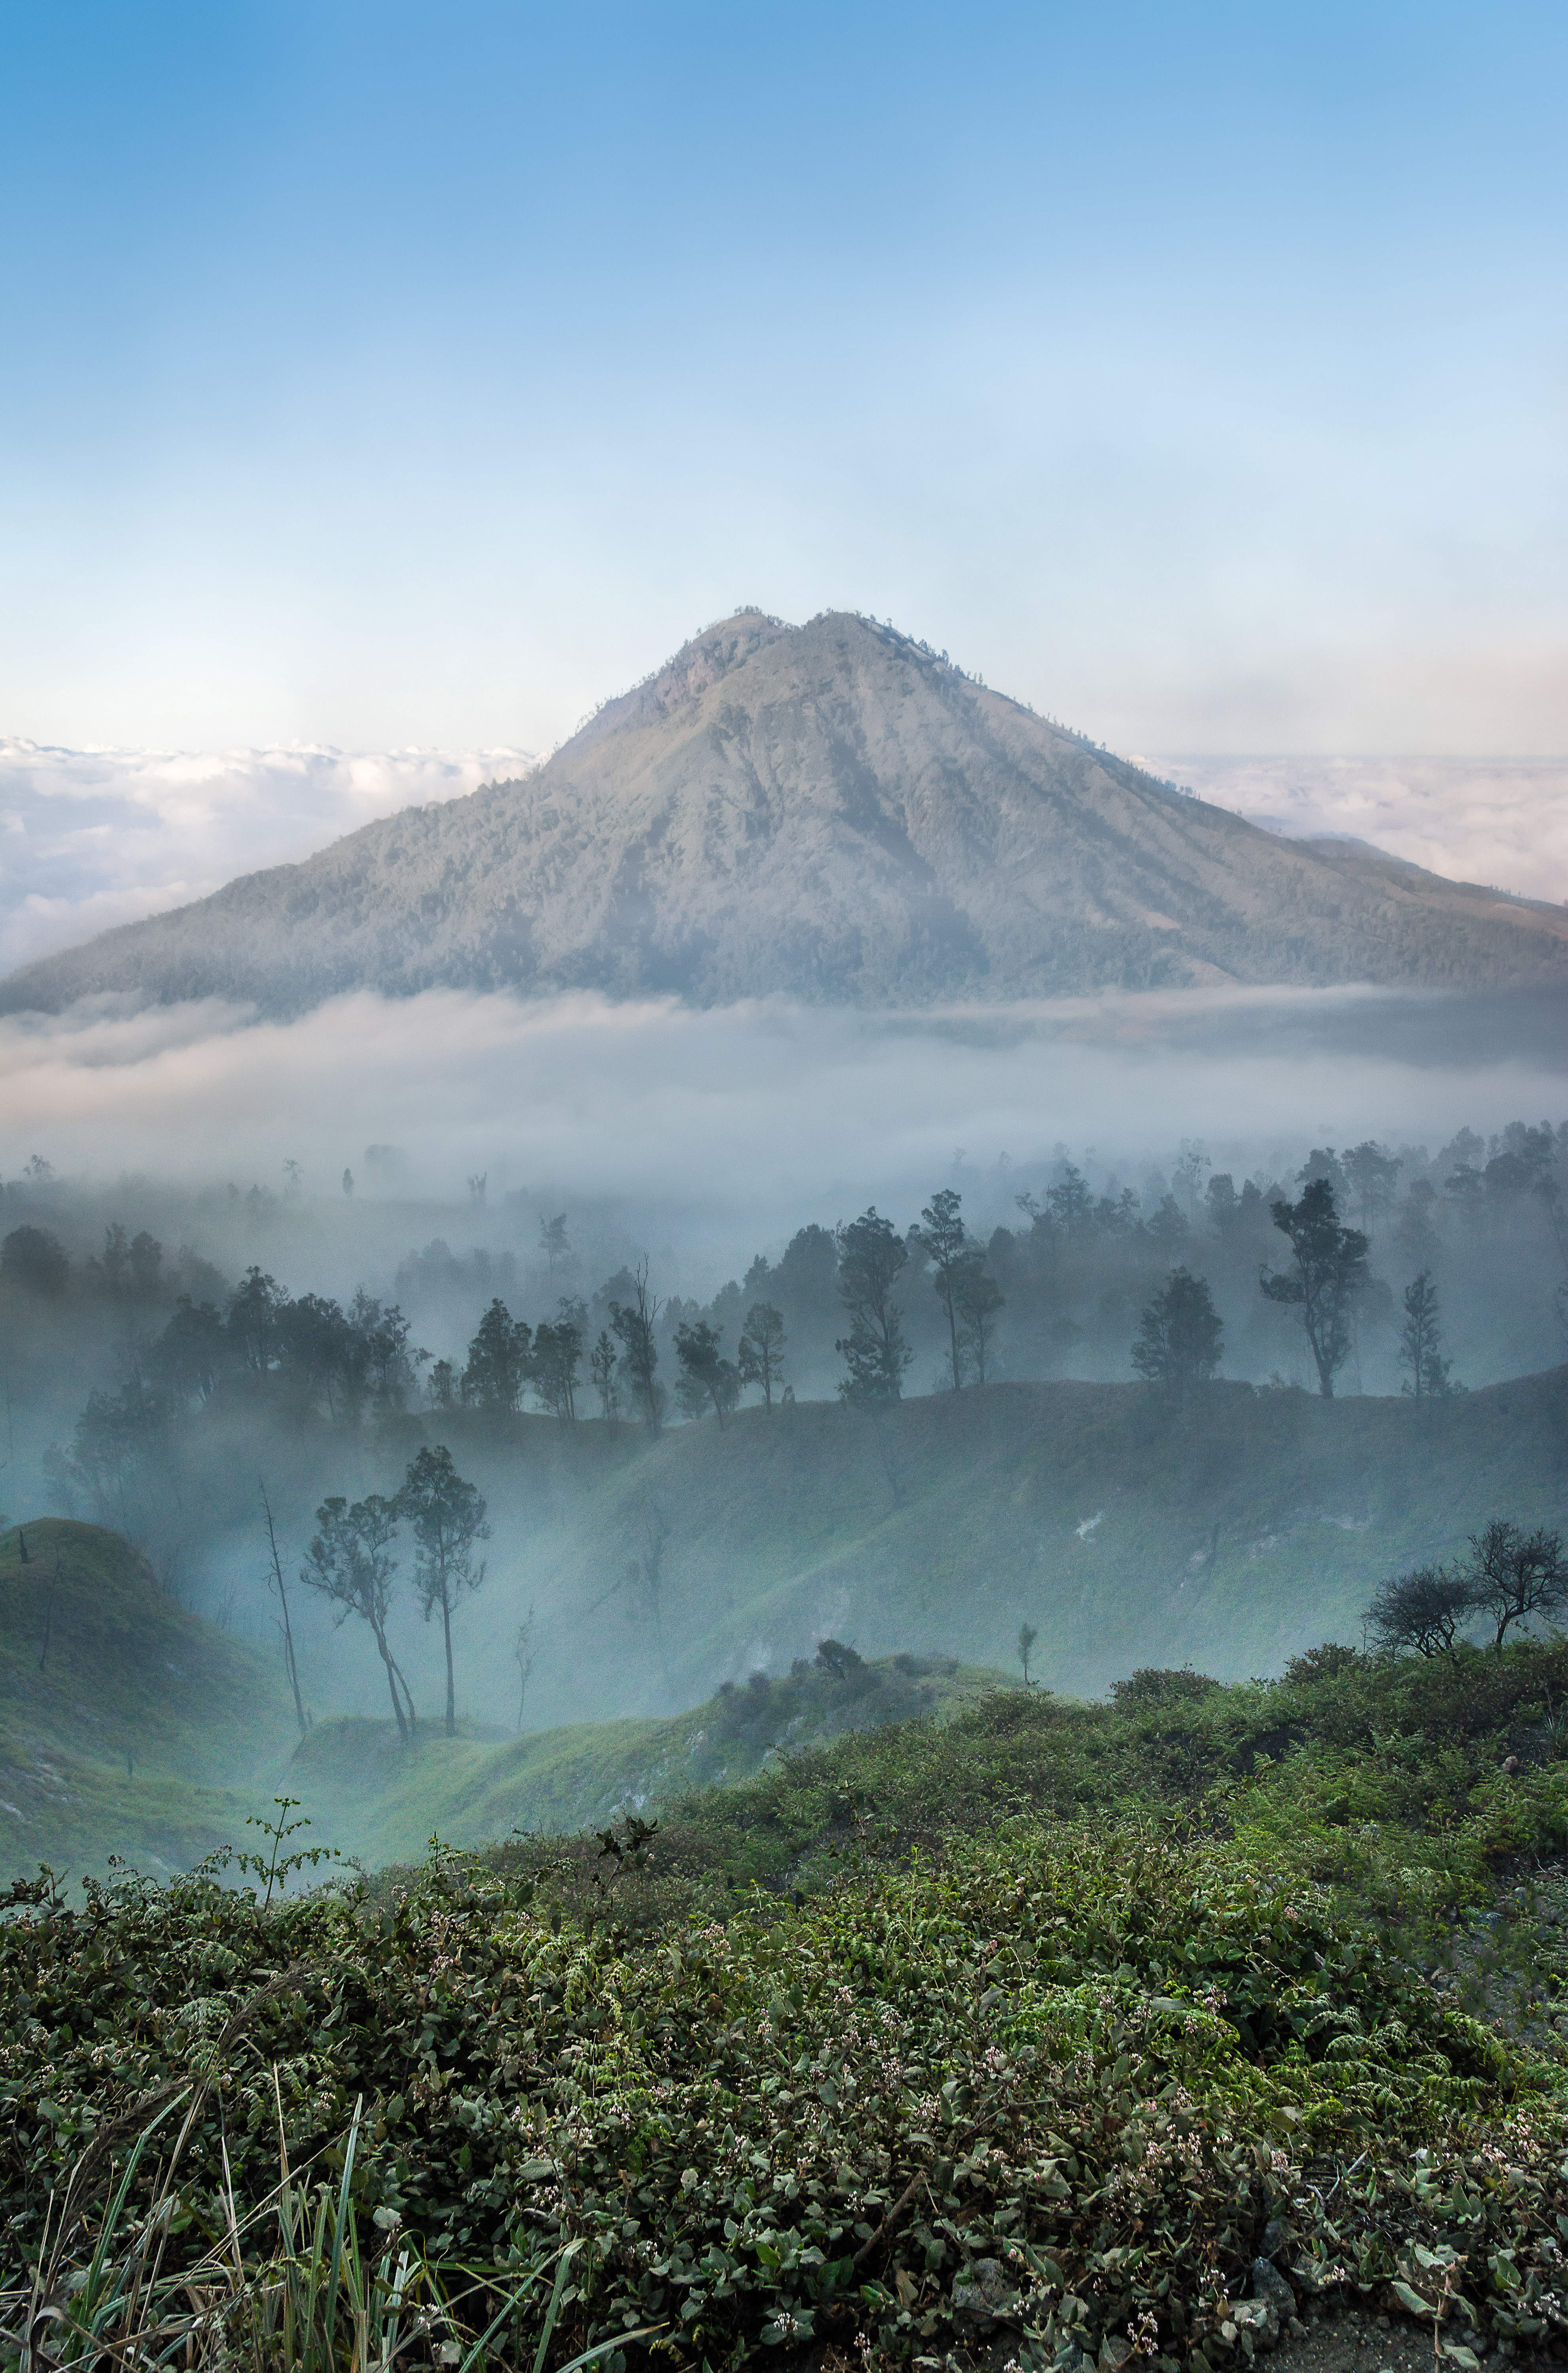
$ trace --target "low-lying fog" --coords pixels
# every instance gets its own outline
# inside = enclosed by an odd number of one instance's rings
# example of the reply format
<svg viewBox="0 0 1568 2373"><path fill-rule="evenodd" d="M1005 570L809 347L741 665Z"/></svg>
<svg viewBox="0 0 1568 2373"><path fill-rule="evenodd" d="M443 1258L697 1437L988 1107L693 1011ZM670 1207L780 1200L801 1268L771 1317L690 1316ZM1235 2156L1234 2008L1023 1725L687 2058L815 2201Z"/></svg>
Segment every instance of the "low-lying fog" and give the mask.
<svg viewBox="0 0 1568 2373"><path fill-rule="evenodd" d="M752 1300L784 1311L799 1399L832 1398L841 1363L830 1229L874 1204L904 1233L946 1185L1004 1284L989 1374L1128 1380L1138 1311L1177 1261L1207 1277L1225 1327L1224 1375L1311 1383L1298 1326L1257 1290L1259 1260L1281 1256L1266 1198L1293 1193L1315 1149L1382 1149L1387 1176L1350 1164L1346 1217L1369 1217L1375 1282L1342 1390L1398 1393L1399 1294L1423 1265L1435 1270L1456 1377L1473 1385L1560 1362L1561 1204L1568 1041L1556 1000L1290 991L1162 994L1015 1008L872 1014L764 1004L725 1011L434 993L399 1003L354 995L286 1025L202 1006L0 1021L0 1239L23 1227L57 1238L71 1266L53 1301L0 1279L0 1352L7 1431L0 1497L14 1517L61 1506L130 1531L188 1603L260 1642L273 1640L255 1485L266 1474L293 1572L324 1494L395 1490L415 1434L383 1429L362 1385L340 1401L312 1370L247 1373L228 1322L232 1384L158 1365L180 1292L223 1312L252 1266L289 1295L397 1302L413 1326L406 1409L450 1429L492 1499L491 1581L461 1617L466 1715L505 1725L517 1691L510 1643L536 1603L540 1663L529 1703L532 1723L689 1702L725 1676L733 1648L692 1649L678 1680L623 1660L606 1677L595 1654L597 1594L640 1552L620 1516L579 1515L566 1436L541 1437L522 1462L473 1416L434 1417L434 1361L462 1363L492 1297L534 1327L577 1296L590 1346L639 1259L662 1303L661 1374L677 1381L671 1297L720 1327L730 1357ZM380 1670L358 1625L340 1634L311 1601L297 1611L317 1710L381 1711ZM915 1357L907 1392L940 1389L945 1349L930 1284L913 1260L899 1285ZM434 1640L401 1584L393 1633L423 1703L440 1689ZM1058 1251L1046 1208L1071 1163L1101 1215ZM187 1377L156 1428L115 1415L165 1373ZM155 1237L161 1268L140 1284L123 1247ZM541 1222L564 1213L569 1253L546 1259ZM786 1658L813 1640L768 1640ZM579 1414L598 1418L585 1374Z"/></svg>
<svg viewBox="0 0 1568 2373"><path fill-rule="evenodd" d="M593 1204L667 1264L667 1291L710 1292L761 1247L813 1219L830 1225L873 1201L905 1223L955 1167L968 1170L986 1214L1006 1217L1014 1190L1006 1175L1070 1150L1128 1172L1167 1159L1181 1139L1201 1140L1215 1167L1283 1175L1312 1143L1443 1141L1463 1124L1488 1133L1521 1114L1557 1116L1568 1057L1552 1001L1453 999L1382 992L1170 992L1032 1006L877 1014L766 1003L699 1013L670 1002L615 1006L587 996L540 1003L436 991L403 1002L354 994L281 1025L209 1005L0 1021L0 1168L13 1176L36 1154L64 1175L204 1194L204 1250L233 1265L252 1241L226 1190L302 1186L319 1289L343 1293L407 1251L413 1204L457 1203L457 1229L494 1237L513 1195L528 1229L538 1205ZM467 1181L483 1177L488 1215L479 1226Z"/></svg>

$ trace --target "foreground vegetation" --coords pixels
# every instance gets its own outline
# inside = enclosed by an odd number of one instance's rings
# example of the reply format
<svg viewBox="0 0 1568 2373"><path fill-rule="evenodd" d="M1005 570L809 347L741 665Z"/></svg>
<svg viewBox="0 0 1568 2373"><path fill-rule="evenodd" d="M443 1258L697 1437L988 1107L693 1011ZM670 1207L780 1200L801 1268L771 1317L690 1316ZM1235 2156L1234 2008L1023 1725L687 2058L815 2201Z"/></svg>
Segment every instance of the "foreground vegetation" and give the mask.
<svg viewBox="0 0 1568 2373"><path fill-rule="evenodd" d="M1106 1707L1000 1690L947 1722L861 1732L595 1838L525 1841L286 1901L264 1869L207 1868L163 1888L130 1877L68 1901L47 1876L18 1889L0 1939L0 2141L6 2347L17 2363L29 2313L55 2361L85 2361L136 2320L191 2359L292 2363L622 2360L647 2348L692 2366L825 2346L910 2358L998 2350L1023 2364L1215 2367L1246 2361L1294 2304L1350 2294L1425 2320L1459 2367L1483 2338L1538 2353L1568 2326L1568 2084L1552 2019L1568 1963L1554 1944L1568 1818L1562 1747L1568 1642L1393 1661L1317 1651L1276 1683L1219 1688L1188 1673L1135 1675Z"/></svg>

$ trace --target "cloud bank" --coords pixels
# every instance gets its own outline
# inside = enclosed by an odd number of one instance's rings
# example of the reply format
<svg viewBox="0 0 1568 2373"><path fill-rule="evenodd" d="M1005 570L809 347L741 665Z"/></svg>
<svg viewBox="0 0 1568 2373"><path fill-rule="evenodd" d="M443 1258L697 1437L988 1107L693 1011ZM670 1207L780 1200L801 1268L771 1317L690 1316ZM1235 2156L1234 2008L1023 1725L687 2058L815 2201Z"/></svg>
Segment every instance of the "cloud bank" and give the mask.
<svg viewBox="0 0 1568 2373"><path fill-rule="evenodd" d="M1481 883L1543 900L1568 901L1568 757L1222 757L1168 754L1147 760L1158 772L1189 785L1199 796L1292 836L1349 835L1451 879Z"/></svg>
<svg viewBox="0 0 1568 2373"><path fill-rule="evenodd" d="M205 895L240 873L300 859L344 834L400 807L458 797L493 777L519 773L532 762L528 753L506 748L464 751L407 750L362 754L305 745L217 752L73 751L0 738L0 973L86 940L99 931Z"/></svg>
<svg viewBox="0 0 1568 2373"><path fill-rule="evenodd" d="M109 1180L125 1173L282 1190L285 1162L302 1163L307 1194L343 1215L342 1170L357 1175L357 1226L383 1172L364 1161L369 1145L399 1146L398 1197L466 1202L466 1177L485 1172L491 1196L613 1198L648 1234L701 1246L697 1266L720 1277L811 1218L830 1223L875 1200L907 1224L935 1186L965 1166L1005 1217L1008 1170L1051 1159L1061 1146L1127 1164L1168 1158L1181 1138L1202 1139L1218 1167L1300 1157L1305 1142L1441 1141L1463 1122L1487 1131L1519 1115L1559 1114L1568 1063L1548 1017L1531 1033L1510 1010L1495 1026L1459 1028L1448 1000L1347 992L1188 992L881 1016L769 1002L700 1013L666 1002L615 1006L584 996L537 1003L436 990L404 1001L357 993L288 1023L257 1023L238 1010L197 1005L130 1013L105 1006L0 1022L0 1170L14 1177L35 1152L63 1172Z"/></svg>

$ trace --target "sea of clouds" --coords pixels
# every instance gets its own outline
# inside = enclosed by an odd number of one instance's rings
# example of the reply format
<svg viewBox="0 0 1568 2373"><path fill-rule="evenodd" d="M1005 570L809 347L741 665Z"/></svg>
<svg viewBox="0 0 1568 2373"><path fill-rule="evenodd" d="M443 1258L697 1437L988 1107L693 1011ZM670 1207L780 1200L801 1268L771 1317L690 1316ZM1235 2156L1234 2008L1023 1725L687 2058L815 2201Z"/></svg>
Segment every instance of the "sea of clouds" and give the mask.
<svg viewBox="0 0 1568 2373"><path fill-rule="evenodd" d="M1293 837L1328 835L1352 836L1451 879L1490 885L1535 898L1568 902L1568 760L1544 757L1211 757L1169 754L1147 761L1156 772L1190 787L1199 796Z"/></svg>
<svg viewBox="0 0 1568 2373"><path fill-rule="evenodd" d="M532 762L528 752L508 749L353 754L308 744L216 752L73 751L0 738L0 973L84 941L102 930L205 896L239 874L302 859L362 824L404 807L457 797L489 780L518 774Z"/></svg>

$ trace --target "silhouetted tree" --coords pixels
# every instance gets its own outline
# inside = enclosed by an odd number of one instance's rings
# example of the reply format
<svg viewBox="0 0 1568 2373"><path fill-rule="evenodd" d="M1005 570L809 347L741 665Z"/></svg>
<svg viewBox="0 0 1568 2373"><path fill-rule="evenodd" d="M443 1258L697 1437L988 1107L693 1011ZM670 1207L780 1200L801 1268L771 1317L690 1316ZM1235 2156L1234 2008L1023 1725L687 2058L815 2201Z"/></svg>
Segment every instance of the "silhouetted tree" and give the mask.
<svg viewBox="0 0 1568 2373"><path fill-rule="evenodd" d="M891 1223L871 1208L859 1220L837 1230L838 1292L850 1320L848 1335L836 1342L835 1349L846 1361L848 1373L838 1387L840 1397L854 1406L873 1407L900 1399L902 1377L913 1356L905 1340L892 1289L907 1258L906 1245Z"/></svg>
<svg viewBox="0 0 1568 2373"><path fill-rule="evenodd" d="M1470 1538L1471 1560L1467 1573L1473 1605L1494 1622L1494 1645L1501 1650L1508 1628L1537 1614L1553 1614L1568 1601L1568 1563L1564 1562L1561 1536L1541 1528L1527 1535L1518 1525L1498 1518Z"/></svg>
<svg viewBox="0 0 1568 2373"><path fill-rule="evenodd" d="M1035 1627L1024 1621L1020 1628L1017 1640L1017 1650L1023 1671L1024 1683L1026 1689L1032 1686L1029 1671L1029 1659L1037 1638L1037 1632Z"/></svg>
<svg viewBox="0 0 1568 2373"><path fill-rule="evenodd" d="M1130 1357L1133 1367L1149 1381L1170 1385L1180 1399L1191 1385L1211 1378L1220 1365L1223 1325L1215 1310L1208 1283L1181 1266L1170 1273L1164 1287L1144 1308Z"/></svg>
<svg viewBox="0 0 1568 2373"><path fill-rule="evenodd" d="M385 1668L392 1702L401 1738L406 1742L417 1724L410 1691L388 1643L386 1631L392 1580L397 1565L391 1548L397 1535L398 1511L395 1502L375 1493L351 1506L342 1495L330 1498L316 1510L317 1531L301 1571L301 1581L325 1596L334 1608L333 1624L339 1627L353 1614L368 1622Z"/></svg>
<svg viewBox="0 0 1568 2373"><path fill-rule="evenodd" d="M50 1233L27 1223L9 1233L0 1245L0 1281L42 1297L58 1298L64 1294L69 1280L70 1263L64 1246Z"/></svg>
<svg viewBox="0 0 1568 2373"><path fill-rule="evenodd" d="M708 1322L699 1319L677 1327L675 1348L682 1373L677 1387L677 1397L686 1413L696 1420L711 1404L722 1428L739 1398L742 1379L734 1363L722 1357L720 1334Z"/></svg>
<svg viewBox="0 0 1568 2373"><path fill-rule="evenodd" d="M571 1247L568 1237L566 1212L552 1216L541 1215L539 1246L545 1256L549 1273L553 1274L571 1257Z"/></svg>
<svg viewBox="0 0 1568 2373"><path fill-rule="evenodd" d="M1442 1356L1438 1298L1430 1269L1423 1268L1403 1292L1405 1320L1399 1341L1399 1360L1409 1375L1401 1389L1405 1395L1414 1397L1444 1397L1454 1389L1449 1381L1449 1362Z"/></svg>
<svg viewBox="0 0 1568 2373"><path fill-rule="evenodd" d="M1424 1656L1452 1652L1465 1619L1476 1609L1475 1585L1469 1574L1450 1572L1440 1566L1426 1566L1384 1582L1366 1610L1363 1622L1378 1646L1392 1652L1412 1647Z"/></svg>
<svg viewBox="0 0 1568 2373"><path fill-rule="evenodd" d="M987 1380L987 1364L995 1315L1005 1305L1000 1291L987 1270L978 1247L972 1245L954 1280L954 1301L959 1323L958 1348L962 1359L974 1364L977 1382L983 1386Z"/></svg>
<svg viewBox="0 0 1568 2373"><path fill-rule="evenodd" d="M1289 1238L1294 1257L1294 1270L1280 1273L1260 1272L1260 1289L1268 1298L1298 1310L1317 1370L1322 1397L1333 1397L1333 1378L1352 1349L1351 1319L1356 1299L1367 1285L1367 1239L1361 1232L1342 1226L1338 1217L1332 1179L1324 1174L1309 1178L1297 1203L1277 1200L1270 1207L1275 1226Z"/></svg>
<svg viewBox="0 0 1568 2373"><path fill-rule="evenodd" d="M600 1402L602 1418L607 1422L615 1420L620 1411L620 1389L617 1370L619 1355L610 1335L603 1329L590 1355L590 1371Z"/></svg>
<svg viewBox="0 0 1568 2373"><path fill-rule="evenodd" d="M654 1329L661 1303L649 1293L648 1264L645 1257L633 1275L633 1298L629 1303L611 1303L609 1313L611 1328L623 1346L622 1365L630 1385L634 1403L649 1432L657 1432L662 1421L665 1394L656 1376L659 1356Z"/></svg>
<svg viewBox="0 0 1568 2373"><path fill-rule="evenodd" d="M772 1411L774 1385L781 1382L784 1367L783 1351L788 1339L781 1314L773 1305L758 1303L750 1307L738 1345L737 1370L743 1385L760 1385L766 1410Z"/></svg>
<svg viewBox="0 0 1568 2373"><path fill-rule="evenodd" d="M422 1448L409 1467L393 1506L410 1526L417 1544L415 1578L425 1620L439 1607L442 1616L446 1672L446 1731L455 1736L455 1701L451 1631L451 1612L461 1595L476 1592L485 1579L485 1563L474 1564L474 1543L490 1537L486 1501L474 1486L458 1476L449 1449L443 1445Z"/></svg>
<svg viewBox="0 0 1568 2373"><path fill-rule="evenodd" d="M1369 1235L1391 1207L1401 1162L1370 1140L1347 1151L1341 1161L1348 1191L1353 1197L1363 1232Z"/></svg>
<svg viewBox="0 0 1568 2373"><path fill-rule="evenodd" d="M562 1298L556 1321L541 1323L535 1333L533 1343L533 1387L539 1397L564 1422L576 1421L575 1396L584 1338L586 1310L579 1299Z"/></svg>
<svg viewBox="0 0 1568 2373"><path fill-rule="evenodd" d="M531 1330L522 1321L514 1322L504 1302L494 1298L470 1344L462 1383L464 1399L472 1405L498 1413L516 1413L532 1370Z"/></svg>
<svg viewBox="0 0 1568 2373"><path fill-rule="evenodd" d="M252 1374L266 1374L274 1368L280 1354L280 1321L290 1298L271 1276L253 1265L231 1297L225 1321L226 1333L240 1365Z"/></svg>
<svg viewBox="0 0 1568 2373"><path fill-rule="evenodd" d="M950 1365L953 1390L960 1390L963 1381L956 1288L970 1246L961 1213L961 1196L950 1187L937 1192L931 1205L922 1209L920 1226L911 1233L931 1269L933 1288L950 1329Z"/></svg>

